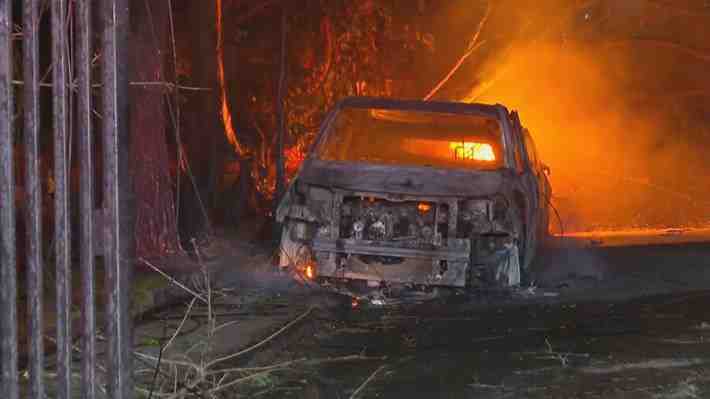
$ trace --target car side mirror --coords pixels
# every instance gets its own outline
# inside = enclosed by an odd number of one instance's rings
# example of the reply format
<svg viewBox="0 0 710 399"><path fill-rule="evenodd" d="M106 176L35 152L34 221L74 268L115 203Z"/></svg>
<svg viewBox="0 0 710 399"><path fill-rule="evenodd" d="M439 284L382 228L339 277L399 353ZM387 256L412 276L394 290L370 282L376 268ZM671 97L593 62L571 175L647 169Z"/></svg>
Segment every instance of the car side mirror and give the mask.
<svg viewBox="0 0 710 399"><path fill-rule="evenodd" d="M542 169L543 173L544 173L548 176L552 175L551 174L551 171L548 165L544 164L542 164Z"/></svg>

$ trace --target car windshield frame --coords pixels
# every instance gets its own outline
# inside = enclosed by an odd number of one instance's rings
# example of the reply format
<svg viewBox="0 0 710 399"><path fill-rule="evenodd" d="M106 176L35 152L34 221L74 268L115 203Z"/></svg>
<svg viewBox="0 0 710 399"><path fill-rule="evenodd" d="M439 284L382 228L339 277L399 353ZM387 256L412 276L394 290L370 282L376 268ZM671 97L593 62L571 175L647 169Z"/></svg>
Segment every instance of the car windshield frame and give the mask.
<svg viewBox="0 0 710 399"><path fill-rule="evenodd" d="M507 168L509 163L507 126L501 118L501 114L506 114L504 107L497 105L473 104L441 102L426 102L415 100L395 100L354 97L341 101L328 116L309 154L309 159L324 162L380 165L396 167L426 167L451 170L478 171L492 171ZM334 127L336 122L341 114L352 109L359 109L385 113L390 113L391 116L399 112L407 113L411 116L420 113L426 118L438 114L453 116L461 116L463 121L467 116L485 118L496 123L494 134L496 135L494 144L496 160L493 164L488 164L484 161L471 161L470 165L457 162L453 165L438 164L434 165L393 161L391 162L373 160L323 159L321 156L332 135L338 133ZM465 144L469 144L467 139Z"/></svg>

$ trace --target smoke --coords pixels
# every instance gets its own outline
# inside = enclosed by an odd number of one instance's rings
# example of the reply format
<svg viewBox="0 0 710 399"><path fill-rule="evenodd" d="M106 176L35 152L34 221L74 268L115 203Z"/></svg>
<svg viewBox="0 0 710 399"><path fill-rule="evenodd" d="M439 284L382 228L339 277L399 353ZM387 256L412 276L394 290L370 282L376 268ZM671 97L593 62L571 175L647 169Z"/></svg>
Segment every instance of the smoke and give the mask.
<svg viewBox="0 0 710 399"><path fill-rule="evenodd" d="M559 208L567 230L589 230L602 228L687 226L707 223L710 219L710 159L704 155L704 146L710 144L707 112L710 102L704 101L705 90L710 88L704 72L709 60L693 47L700 30L707 31L703 20L683 14L672 18L664 5L644 0L608 1L575 1L548 0L538 2L500 1L482 36L488 42L467 71L460 71L459 86L464 79L475 82L463 97L464 101L500 103L519 111L523 124L531 130L541 159L550 166L555 205Z"/></svg>

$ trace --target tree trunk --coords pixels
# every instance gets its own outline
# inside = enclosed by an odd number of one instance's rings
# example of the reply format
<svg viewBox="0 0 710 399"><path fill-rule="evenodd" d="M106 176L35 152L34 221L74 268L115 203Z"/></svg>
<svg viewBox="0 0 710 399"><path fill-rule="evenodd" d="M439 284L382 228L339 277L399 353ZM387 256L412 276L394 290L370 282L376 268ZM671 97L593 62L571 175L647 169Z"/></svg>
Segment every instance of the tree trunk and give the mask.
<svg viewBox="0 0 710 399"><path fill-rule="evenodd" d="M285 106L286 82L287 33L287 17L285 5L282 6L281 25L281 44L280 73L278 89L277 107L278 113L276 171L276 189L274 201L274 212L278 205L284 193L285 185L284 148L284 142L287 126Z"/></svg>
<svg viewBox="0 0 710 399"><path fill-rule="evenodd" d="M213 158L221 152L215 150L224 140L220 126L218 97L216 50L217 41L216 22L216 10L214 2L188 1L186 11L189 16L187 29L191 43L189 50L191 69L190 81L192 85L211 89L211 91L186 92L187 101L185 108L191 111L184 114L185 128L182 137L194 182L188 177L184 178L181 187L180 229L182 238L188 241L193 238L199 239L206 236L211 228L208 216L208 206L212 204L214 186L212 181L217 173L215 169L220 163ZM187 244L187 248L191 248L191 244Z"/></svg>
<svg viewBox="0 0 710 399"><path fill-rule="evenodd" d="M254 186L252 178L252 173L254 165L254 159L251 157L242 157L239 162L239 177L235 184L233 191L235 194L234 205L228 208L230 216L228 220L236 226L240 225L246 215L254 208L252 199L254 195Z"/></svg>
<svg viewBox="0 0 710 399"><path fill-rule="evenodd" d="M131 90L130 117L131 151L131 171L136 198L136 218L135 231L137 256L148 257L164 254L177 248L177 227L175 206L171 181L166 133L165 90L159 85L132 85ZM167 39L168 29L168 2L147 2L137 0L132 3L131 39L132 58L132 66L129 77L132 82L155 82L164 81L164 57L170 53Z"/></svg>

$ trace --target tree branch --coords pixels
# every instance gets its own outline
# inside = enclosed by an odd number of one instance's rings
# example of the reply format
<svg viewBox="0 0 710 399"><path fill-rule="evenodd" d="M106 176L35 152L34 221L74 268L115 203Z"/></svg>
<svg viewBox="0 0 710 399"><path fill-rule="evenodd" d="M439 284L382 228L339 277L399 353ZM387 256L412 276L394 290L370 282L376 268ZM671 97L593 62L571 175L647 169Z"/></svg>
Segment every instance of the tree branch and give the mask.
<svg viewBox="0 0 710 399"><path fill-rule="evenodd" d="M466 52L462 55L454 66L440 82L423 98L424 102L430 100L458 70L467 58L485 42L478 43L478 40L485 25L490 16L493 7L491 2L488 2L485 14L479 23L478 27L467 48Z"/></svg>
<svg viewBox="0 0 710 399"><path fill-rule="evenodd" d="M206 369L211 367L218 363L231 359L235 358L259 348L269 342L282 333L309 315L313 311L314 307L309 307L305 312L295 319L287 324L283 327L268 337L258 343L247 348L243 350L214 360L207 363L205 367Z"/></svg>

